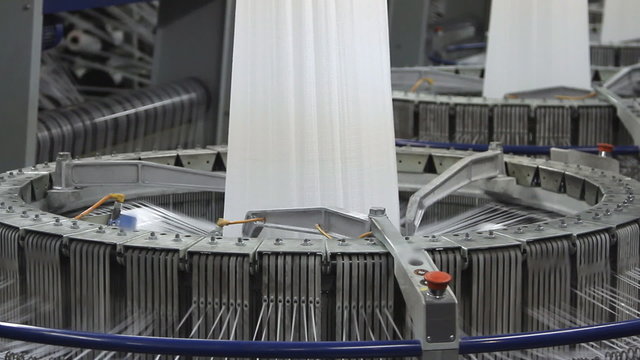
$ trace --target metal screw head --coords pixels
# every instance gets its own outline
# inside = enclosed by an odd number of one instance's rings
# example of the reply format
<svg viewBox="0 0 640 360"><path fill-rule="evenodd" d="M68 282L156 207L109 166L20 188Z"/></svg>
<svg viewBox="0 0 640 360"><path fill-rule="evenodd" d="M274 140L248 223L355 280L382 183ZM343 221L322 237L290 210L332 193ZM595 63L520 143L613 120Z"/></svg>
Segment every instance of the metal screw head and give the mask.
<svg viewBox="0 0 640 360"><path fill-rule="evenodd" d="M567 227L567 223L566 223L565 219L561 219L560 222L560 226L561 228L565 228Z"/></svg>
<svg viewBox="0 0 640 360"><path fill-rule="evenodd" d="M73 220L71 226L72 229L78 229L79 227L78 222L77 220Z"/></svg>
<svg viewBox="0 0 640 360"><path fill-rule="evenodd" d="M495 235L494 230L489 230L488 233L488 237L491 238L495 238Z"/></svg>
<svg viewBox="0 0 640 360"><path fill-rule="evenodd" d="M158 238L155 232L151 232L149 235L148 240L157 240Z"/></svg>
<svg viewBox="0 0 640 360"><path fill-rule="evenodd" d="M468 232L464 234L464 240L471 240L471 237L469 233Z"/></svg>
<svg viewBox="0 0 640 360"><path fill-rule="evenodd" d="M117 236L125 236L127 235L124 229L120 228L117 234Z"/></svg>
<svg viewBox="0 0 640 360"><path fill-rule="evenodd" d="M541 224L539 224L537 225L535 230L538 231L542 231L544 230L544 226Z"/></svg>
<svg viewBox="0 0 640 360"><path fill-rule="evenodd" d="M24 172L22 169L18 169L17 173L20 175L25 173Z"/></svg>
<svg viewBox="0 0 640 360"><path fill-rule="evenodd" d="M308 246L312 245L311 243L311 239L305 238L303 241L302 245L304 246Z"/></svg>
<svg viewBox="0 0 640 360"><path fill-rule="evenodd" d="M430 240L432 242L438 242L438 240L436 236L435 235L431 235Z"/></svg>
<svg viewBox="0 0 640 360"><path fill-rule="evenodd" d="M525 233L524 232L524 231L522 227L517 227L516 231L515 232L519 234Z"/></svg>
<svg viewBox="0 0 640 360"><path fill-rule="evenodd" d="M209 242L212 245L216 245L218 243L217 238L217 236L213 235L215 236L211 236Z"/></svg>
<svg viewBox="0 0 640 360"><path fill-rule="evenodd" d="M26 11L30 10L32 8L31 4L26 4L23 6L23 10Z"/></svg>
<svg viewBox="0 0 640 360"><path fill-rule="evenodd" d="M450 335L449 338L452 342L455 338L455 336L454 335Z"/></svg>
<svg viewBox="0 0 640 360"><path fill-rule="evenodd" d="M0 202L0 209L4 209L6 208L5 203L6 202Z"/></svg>
<svg viewBox="0 0 640 360"><path fill-rule="evenodd" d="M349 243L345 241L347 240L344 238L340 238L336 241L338 241L338 245L341 246L348 246L349 244Z"/></svg>
<svg viewBox="0 0 640 360"><path fill-rule="evenodd" d="M9 178L10 177L14 177L15 176L14 171L13 173L12 171L8 173Z"/></svg>
<svg viewBox="0 0 640 360"><path fill-rule="evenodd" d="M597 211L595 214L594 212L593 219L599 219L600 217L600 215Z"/></svg>
<svg viewBox="0 0 640 360"><path fill-rule="evenodd" d="M59 217L55 217L54 220L54 226L62 226L61 219Z"/></svg>
<svg viewBox="0 0 640 360"><path fill-rule="evenodd" d="M100 225L96 231L96 233L105 233L105 229L104 226Z"/></svg>
<svg viewBox="0 0 640 360"><path fill-rule="evenodd" d="M370 207L369 214L371 216L381 216L385 215L386 211L387 210L383 207L372 207L371 209Z"/></svg>
<svg viewBox="0 0 640 360"><path fill-rule="evenodd" d="M582 219L581 215L577 215L576 218L575 224L576 222L576 224L580 224L582 223Z"/></svg>
<svg viewBox="0 0 640 360"><path fill-rule="evenodd" d="M23 210L21 214L21 217L24 218L25 218L29 217L28 212L25 210Z"/></svg>
<svg viewBox="0 0 640 360"><path fill-rule="evenodd" d="M278 246L283 244L283 239L281 238L276 238L274 242L275 245L279 245Z"/></svg>
<svg viewBox="0 0 640 360"><path fill-rule="evenodd" d="M245 244L242 238L240 237L238 237L236 243L237 246L245 246Z"/></svg>
<svg viewBox="0 0 640 360"><path fill-rule="evenodd" d="M41 214L35 214L33 218L33 221L39 221L41 220L40 215Z"/></svg>
<svg viewBox="0 0 640 360"><path fill-rule="evenodd" d="M15 211L12 205L9 205L7 208L6 212L8 213L12 213L15 212Z"/></svg>
<svg viewBox="0 0 640 360"><path fill-rule="evenodd" d="M611 216L611 210L608 208L606 208L604 214L604 216Z"/></svg>
<svg viewBox="0 0 640 360"><path fill-rule="evenodd" d="M173 241L178 242L182 241L182 239L180 235L181 234L176 233L173 239Z"/></svg>

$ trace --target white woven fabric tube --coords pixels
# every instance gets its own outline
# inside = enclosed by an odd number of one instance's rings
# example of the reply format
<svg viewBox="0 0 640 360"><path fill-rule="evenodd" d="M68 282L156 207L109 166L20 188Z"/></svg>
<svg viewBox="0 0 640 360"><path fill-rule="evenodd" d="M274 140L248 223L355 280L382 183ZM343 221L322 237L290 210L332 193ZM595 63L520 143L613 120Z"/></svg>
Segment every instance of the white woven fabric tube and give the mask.
<svg viewBox="0 0 640 360"><path fill-rule="evenodd" d="M640 39L640 22L637 17L640 12L640 1L636 0L606 0L604 4L601 34L601 43L618 42Z"/></svg>
<svg viewBox="0 0 640 360"><path fill-rule="evenodd" d="M243 219L248 210L257 209L315 206L330 206L366 213L371 206L383 206L394 223L398 224L398 194L391 93L386 0L239 0L236 4L235 31L229 133L229 146L225 203L225 218L232 220ZM241 228L232 226L225 230L225 235L236 236Z"/></svg>
<svg viewBox="0 0 640 360"><path fill-rule="evenodd" d="M493 0L492 4L483 95L492 98L501 98L507 93L557 86L564 86L585 89L590 89L590 63L589 50L588 5L587 0Z"/></svg>

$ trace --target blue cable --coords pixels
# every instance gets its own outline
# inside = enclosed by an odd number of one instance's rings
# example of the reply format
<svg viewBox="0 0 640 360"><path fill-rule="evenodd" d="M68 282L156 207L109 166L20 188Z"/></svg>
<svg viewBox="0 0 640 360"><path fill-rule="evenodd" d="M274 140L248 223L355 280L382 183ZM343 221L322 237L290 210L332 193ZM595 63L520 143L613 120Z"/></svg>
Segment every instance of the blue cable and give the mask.
<svg viewBox="0 0 640 360"><path fill-rule="evenodd" d="M395 341L303 342L249 341L189 339L183 338L169 338L108 334L44 328L25 325L0 322L0 338L67 347L123 352L190 356L260 358L358 358L381 357L419 357L423 353L419 340L399 340Z"/></svg>
<svg viewBox="0 0 640 360"><path fill-rule="evenodd" d="M484 42L478 42L476 43L469 43L453 45L446 47L446 51L449 52L453 52L461 50L478 49L482 49L486 48L486 43Z"/></svg>
<svg viewBox="0 0 640 360"><path fill-rule="evenodd" d="M487 144L474 144L454 143L436 142L416 140L396 139L396 146L408 146L425 147L442 148L460 150L485 151L489 148ZM503 145L503 151L508 154L525 155L549 155L552 146L520 145ZM631 146L616 146L611 154L615 155L637 155L640 151L638 146L633 145ZM598 150L597 146L553 146L557 148L575 150L597 154Z"/></svg>
<svg viewBox="0 0 640 360"><path fill-rule="evenodd" d="M166 338L95 333L45 328L0 322L0 338L67 347L123 352L216 357L307 358L356 358L379 357L416 357L421 355L422 351L420 340L329 342L285 342L263 341L211 340L176 338ZM640 335L640 319L630 320L589 326L547 331L461 338L459 345L459 354L496 352L567 345Z"/></svg>
<svg viewBox="0 0 640 360"><path fill-rule="evenodd" d="M640 335L640 319L630 320L596 325L571 328L565 329L536 332L507 334L503 335L470 337L463 338L460 342L459 353L464 354L493 352L517 350L568 345Z"/></svg>

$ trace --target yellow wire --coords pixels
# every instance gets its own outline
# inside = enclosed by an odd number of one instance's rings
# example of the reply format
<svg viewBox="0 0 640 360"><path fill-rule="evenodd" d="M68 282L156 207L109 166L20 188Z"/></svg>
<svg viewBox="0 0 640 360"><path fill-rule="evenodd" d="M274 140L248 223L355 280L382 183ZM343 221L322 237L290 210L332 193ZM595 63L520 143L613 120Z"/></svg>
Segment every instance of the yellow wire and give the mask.
<svg viewBox="0 0 640 360"><path fill-rule="evenodd" d="M331 240L333 237L329 234L318 224L316 224L315 227L322 235Z"/></svg>
<svg viewBox="0 0 640 360"><path fill-rule="evenodd" d="M373 234L370 230L369 232L366 232L358 236L358 238L364 238L373 236Z"/></svg>
<svg viewBox="0 0 640 360"><path fill-rule="evenodd" d="M223 227L229 225L241 224L260 221L265 221L265 218L257 218L247 219L243 220L231 221L221 218L219 218L216 223L218 226Z"/></svg>
<svg viewBox="0 0 640 360"><path fill-rule="evenodd" d="M111 199L113 199L117 202L123 203L125 200L125 195L120 193L113 193L106 195L90 207L81 213L74 217L75 220L78 220L89 214L106 202Z"/></svg>
<svg viewBox="0 0 640 360"><path fill-rule="evenodd" d="M410 89L409 91L412 92L416 92L419 87L425 82L428 82L430 86L431 85L432 85L436 82L431 78L427 77L422 77L416 81Z"/></svg>
<svg viewBox="0 0 640 360"><path fill-rule="evenodd" d="M555 98L563 100L582 100L588 98L594 97L597 95L596 92L592 92L590 93L585 95L577 96L557 95L556 94Z"/></svg>

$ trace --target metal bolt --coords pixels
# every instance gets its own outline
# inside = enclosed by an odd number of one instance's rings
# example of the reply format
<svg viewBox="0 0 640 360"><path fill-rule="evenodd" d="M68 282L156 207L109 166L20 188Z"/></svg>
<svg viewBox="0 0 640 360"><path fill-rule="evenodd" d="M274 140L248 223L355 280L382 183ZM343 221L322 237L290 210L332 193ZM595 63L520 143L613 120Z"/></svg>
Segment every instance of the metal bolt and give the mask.
<svg viewBox="0 0 640 360"><path fill-rule="evenodd" d="M576 222L576 224L580 224L582 223L582 219L581 215L577 215L576 218L575 224Z"/></svg>
<svg viewBox="0 0 640 360"><path fill-rule="evenodd" d="M619 203L615 206L617 207L613 210L616 211L622 211L622 204Z"/></svg>
<svg viewBox="0 0 640 360"><path fill-rule="evenodd" d="M438 240L436 236L435 235L431 235L430 241L433 242L438 242Z"/></svg>
<svg viewBox="0 0 640 360"><path fill-rule="evenodd" d="M117 234L117 236L125 236L127 235L124 229L120 228Z"/></svg>
<svg viewBox="0 0 640 360"><path fill-rule="evenodd" d="M338 241L338 245L341 246L347 246L350 244L348 243L347 243L345 238L339 238Z"/></svg>
<svg viewBox="0 0 640 360"><path fill-rule="evenodd" d="M567 227L567 223L566 223L565 219L561 219L560 222L560 226L561 228L565 228Z"/></svg>
<svg viewBox="0 0 640 360"><path fill-rule="evenodd" d="M30 10L32 8L31 4L26 4L23 6L23 10L26 11Z"/></svg>
<svg viewBox="0 0 640 360"><path fill-rule="evenodd" d="M245 246L245 243L244 243L242 238L240 237L238 237L237 240L236 245L239 246Z"/></svg>
<svg viewBox="0 0 640 360"><path fill-rule="evenodd" d="M276 238L274 242L274 244L279 246L283 244L283 239L281 238Z"/></svg>
<svg viewBox="0 0 640 360"><path fill-rule="evenodd" d="M622 205L626 207L627 205L628 207L628 201L627 200L623 200Z"/></svg>
<svg viewBox="0 0 640 360"><path fill-rule="evenodd" d="M5 209L5 202L0 202L0 209Z"/></svg>
<svg viewBox="0 0 640 360"><path fill-rule="evenodd" d="M151 232L149 235L148 240L157 240L158 238L155 232Z"/></svg>
<svg viewBox="0 0 640 360"><path fill-rule="evenodd" d="M173 237L173 241L178 242L182 241L182 237L181 239L180 234L175 234L174 239Z"/></svg>
<svg viewBox="0 0 640 360"><path fill-rule="evenodd" d="M14 177L14 175L15 177L14 172L12 172L12 171L8 173L9 178L10 177Z"/></svg>
<svg viewBox="0 0 640 360"><path fill-rule="evenodd" d="M495 235L494 230L489 230L488 233L488 237L491 238L495 238Z"/></svg>
<svg viewBox="0 0 640 360"><path fill-rule="evenodd" d="M105 233L105 229L104 226L100 225L96 231L96 233Z"/></svg>
<svg viewBox="0 0 640 360"><path fill-rule="evenodd" d="M24 172L22 169L18 169L17 173L21 175L25 173Z"/></svg>
<svg viewBox="0 0 640 360"><path fill-rule="evenodd" d="M21 216L22 218L26 218L29 217L29 216L26 210L23 210Z"/></svg>
<svg viewBox="0 0 640 360"><path fill-rule="evenodd" d="M375 238L371 237L369 237L370 238L367 238L368 243L369 241L369 245L377 245L375 241Z"/></svg>
<svg viewBox="0 0 640 360"><path fill-rule="evenodd" d="M213 245L217 244L217 237L215 236L211 236L210 239L209 243Z"/></svg>
<svg viewBox="0 0 640 360"><path fill-rule="evenodd" d="M431 337L429 336L427 336L427 340L426 338L427 342L431 342Z"/></svg>
<svg viewBox="0 0 640 360"><path fill-rule="evenodd" d="M302 245L304 246L308 246L312 245L311 243L311 239L305 238L303 241Z"/></svg>
<svg viewBox="0 0 640 360"><path fill-rule="evenodd" d="M33 165L32 167L31 165L31 170L37 170L37 165Z"/></svg>
<svg viewBox="0 0 640 360"><path fill-rule="evenodd" d="M630 203L634 201L635 198L634 195L630 194L627 198Z"/></svg>
<svg viewBox="0 0 640 360"><path fill-rule="evenodd" d="M611 210L608 208L606 208L604 214L604 216L611 216Z"/></svg>
<svg viewBox="0 0 640 360"><path fill-rule="evenodd" d="M78 222L77 220L73 220L71 226L72 229L78 229L79 227Z"/></svg>
<svg viewBox="0 0 640 360"><path fill-rule="evenodd" d="M41 219L39 214L35 214L33 218L33 221L40 221Z"/></svg>
<svg viewBox="0 0 640 360"><path fill-rule="evenodd" d="M54 220L54 226L62 226L62 225L61 221L59 217L55 217Z"/></svg>
<svg viewBox="0 0 640 360"><path fill-rule="evenodd" d="M537 225L535 230L538 231L542 231L544 230L544 226L541 224L539 224Z"/></svg>
<svg viewBox="0 0 640 360"><path fill-rule="evenodd" d="M454 335L450 335L449 338L452 342L455 338L455 336Z"/></svg>
<svg viewBox="0 0 640 360"><path fill-rule="evenodd" d="M597 211L595 214L594 212L593 219L599 219L600 217L600 215Z"/></svg>
<svg viewBox="0 0 640 360"><path fill-rule="evenodd" d="M369 214L371 216L381 216L385 215L386 211L386 209L382 207L372 207L371 209L370 207Z"/></svg>
<svg viewBox="0 0 640 360"><path fill-rule="evenodd" d="M6 211L8 213L13 213L14 211L14 209L12 205L9 205Z"/></svg>
<svg viewBox="0 0 640 360"><path fill-rule="evenodd" d="M468 232L464 234L464 240L468 240L467 241L471 240L471 237L469 233Z"/></svg>
<svg viewBox="0 0 640 360"><path fill-rule="evenodd" d="M516 231L515 232L519 234L525 233L524 232L524 231L522 227L517 227Z"/></svg>

